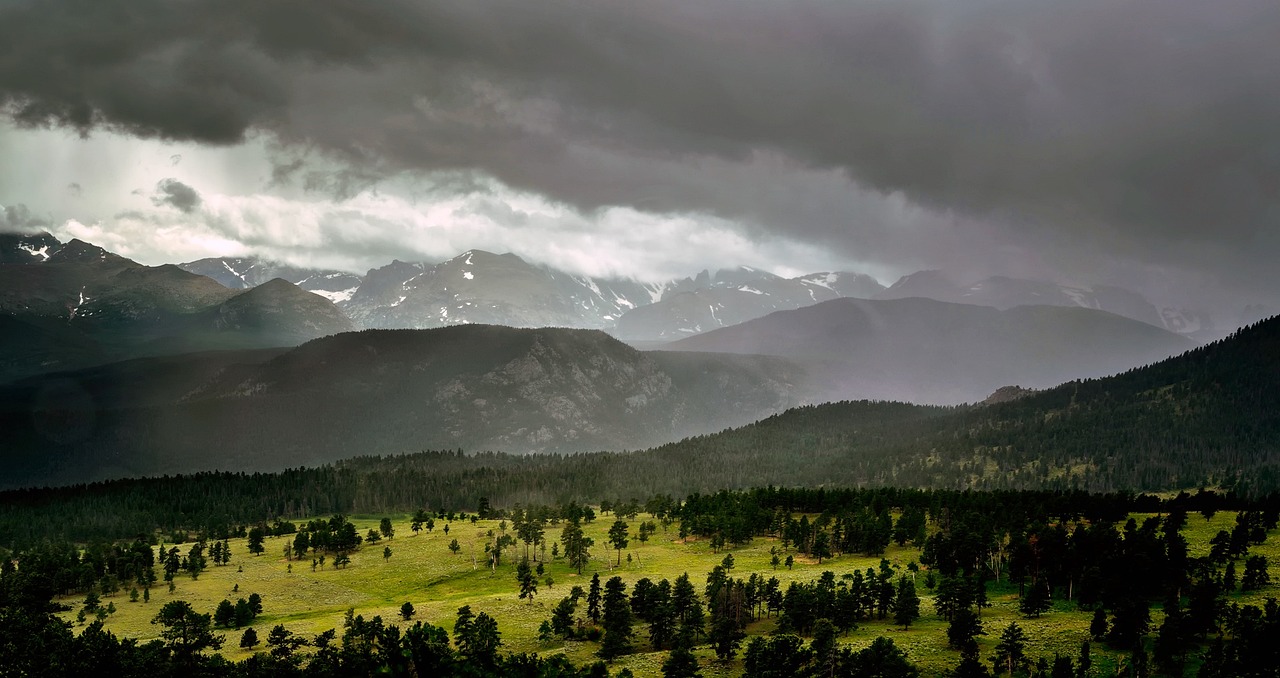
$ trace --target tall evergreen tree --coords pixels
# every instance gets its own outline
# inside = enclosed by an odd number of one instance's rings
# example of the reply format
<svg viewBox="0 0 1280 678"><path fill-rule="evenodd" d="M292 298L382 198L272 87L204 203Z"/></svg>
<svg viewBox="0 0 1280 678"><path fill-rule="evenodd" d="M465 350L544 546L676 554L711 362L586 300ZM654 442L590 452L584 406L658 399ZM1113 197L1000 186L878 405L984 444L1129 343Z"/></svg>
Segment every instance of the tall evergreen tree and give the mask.
<svg viewBox="0 0 1280 678"><path fill-rule="evenodd" d="M904 630L908 629L911 623L920 617L920 601L915 589L915 585L905 576L900 578L894 604L894 617L896 623L902 625Z"/></svg>
<svg viewBox="0 0 1280 678"><path fill-rule="evenodd" d="M630 651L631 645L633 617L626 591L626 586L621 577L614 576L607 581L604 588L603 603L603 629L604 633L601 643L600 656L608 661Z"/></svg>

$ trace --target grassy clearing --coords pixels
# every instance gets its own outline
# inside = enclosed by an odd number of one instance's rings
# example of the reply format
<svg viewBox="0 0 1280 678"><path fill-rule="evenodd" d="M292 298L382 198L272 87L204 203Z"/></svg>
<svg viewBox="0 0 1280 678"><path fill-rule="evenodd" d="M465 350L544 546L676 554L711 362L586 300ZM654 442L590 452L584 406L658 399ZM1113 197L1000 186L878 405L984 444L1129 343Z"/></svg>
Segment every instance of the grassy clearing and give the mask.
<svg viewBox="0 0 1280 678"><path fill-rule="evenodd" d="M224 597L233 601L255 591L263 597L264 611L253 624L261 640L276 623L308 637L332 628L341 629L345 612L350 608L367 618L378 614L391 623L400 623L399 608L406 600L416 607L416 618L451 629L457 608L469 604L474 612L486 611L498 620L505 650L564 654L577 663L595 661L595 642L538 642L537 627L575 583L586 587L592 574L621 576L629 586L642 577L673 579L686 571L700 591L707 573L729 552L735 556L734 577L746 577L752 572L776 576L783 582L815 580L825 569L840 574L877 567L880 559L846 555L819 563L797 557L793 570L770 567L770 547L782 548L776 540L760 538L742 547L714 554L706 541L679 542L673 529L655 534L643 545L634 539L616 568L618 554L605 544L611 515L583 527L595 541L591 566L579 577L561 558L545 563L555 585L549 589L542 583L532 604L518 599L514 571L524 545L504 552L504 563L493 573L483 562L488 530L498 531L498 521L453 522L447 536L440 520L434 532L411 533L408 516L392 516L397 536L352 554L350 566L338 571L330 565L312 572L311 561L287 561L281 552L292 537L267 538L263 556L249 556L244 539L232 539L232 564L210 567L196 581L180 573L172 595L162 581L153 589L150 603L130 603L127 590L102 601L118 607L105 626L119 636L148 640L158 637L158 628L149 621L168 600L184 599L201 612L211 612ZM1039 619L1024 619L1017 612L1017 587L1002 583L991 588L992 607L981 612L987 635L979 641L984 658L990 655L1002 628L1016 620L1031 639L1032 656L1052 658L1055 651L1075 657L1086 635L1091 613L1079 611L1069 601L1057 601L1052 611ZM905 632L888 620L867 622L842 641L861 648L881 634L890 638L930 675L937 675L957 664L959 654L946 648L946 623L934 614L931 593L918 578L924 617ZM1220 529L1230 530L1236 516L1221 512L1208 521L1193 513L1184 531L1193 556L1207 553L1209 540ZM642 651L619 659L613 669L629 668L638 676L657 676L667 653ZM706 647L698 649L707 676L739 675L741 662L720 666ZM902 570L920 555L916 548L891 546L885 557ZM1117 659L1103 644L1093 644L1096 673L1106 675ZM237 646L242 630L227 630L223 655L236 661L250 654ZM1265 591L1231 595L1232 602L1257 604L1278 594L1274 585ZM1274 537L1252 551L1280 564L1280 545ZM351 517L362 535L377 524L381 516ZM764 619L750 626L748 634L768 633L776 620ZM647 650L647 631L638 625L636 647ZM456 537L463 549L455 556L446 547ZM559 538L559 526L548 526L548 541ZM394 555L383 561L383 545L390 546ZM78 608L79 599L60 600ZM1153 622L1160 623L1159 610L1153 609ZM63 616L73 622L74 611Z"/></svg>

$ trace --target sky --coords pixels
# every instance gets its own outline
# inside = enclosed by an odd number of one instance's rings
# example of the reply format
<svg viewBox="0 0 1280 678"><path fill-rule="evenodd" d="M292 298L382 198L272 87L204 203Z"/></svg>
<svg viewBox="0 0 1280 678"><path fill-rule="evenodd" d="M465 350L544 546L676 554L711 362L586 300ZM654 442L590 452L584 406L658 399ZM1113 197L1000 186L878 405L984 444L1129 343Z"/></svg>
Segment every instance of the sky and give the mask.
<svg viewBox="0 0 1280 678"><path fill-rule="evenodd" d="M1234 310L1250 302L1280 306L1280 51L1280 2L1258 0L648 0L427 2L416 0L0 0L0 230L46 228L63 237L81 237L148 264L244 254L359 271L396 259L441 260L470 248L507 252L576 272L657 280L740 263L789 274L825 270L865 271L887 284L917 269L944 269L965 280L998 274L1130 287L1165 305Z"/></svg>

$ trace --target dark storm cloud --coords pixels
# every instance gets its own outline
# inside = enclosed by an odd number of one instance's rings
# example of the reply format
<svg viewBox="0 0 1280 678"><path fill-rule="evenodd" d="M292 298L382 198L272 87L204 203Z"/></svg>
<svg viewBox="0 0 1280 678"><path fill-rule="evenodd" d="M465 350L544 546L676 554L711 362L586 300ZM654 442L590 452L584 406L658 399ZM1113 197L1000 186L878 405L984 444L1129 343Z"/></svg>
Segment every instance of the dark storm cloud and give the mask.
<svg viewBox="0 0 1280 678"><path fill-rule="evenodd" d="M153 204L158 206L167 205L175 208L185 213L190 213L201 206L202 200L198 192L191 187L173 178L166 178L157 183L156 192L152 199Z"/></svg>
<svg viewBox="0 0 1280 678"><path fill-rule="evenodd" d="M1112 255L1255 280L1272 265L1280 218L1280 4L1270 0L1012 0L648 1L327 2L224 0L0 0L0 101L13 119L23 124L115 129L142 136L231 144L262 130L288 145L336 155L353 169L317 186L340 189L404 170L476 171L583 208L623 205L654 212L706 212L872 257L910 251L935 260L967 242L975 258L996 238L1086 259L1099 247ZM856 199L847 181L874 192L899 195L933 213L887 227L884 205ZM297 166L284 163L278 180L297 174Z"/></svg>
<svg viewBox="0 0 1280 678"><path fill-rule="evenodd" d="M14 205L0 205L0 233L10 233L29 234L47 230L51 226L48 219L32 213L26 205L22 204Z"/></svg>

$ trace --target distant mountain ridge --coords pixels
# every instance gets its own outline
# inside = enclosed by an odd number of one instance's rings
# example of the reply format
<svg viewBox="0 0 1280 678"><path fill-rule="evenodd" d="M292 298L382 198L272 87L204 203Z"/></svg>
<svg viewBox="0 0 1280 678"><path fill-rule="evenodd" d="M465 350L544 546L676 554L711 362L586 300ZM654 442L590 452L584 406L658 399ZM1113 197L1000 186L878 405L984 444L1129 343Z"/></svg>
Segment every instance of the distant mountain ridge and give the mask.
<svg viewBox="0 0 1280 678"><path fill-rule="evenodd" d="M1048 281L995 276L965 284L959 283L945 271L927 270L904 276L888 288L871 297L877 299L896 299L919 297L955 303L965 303L1004 309L1027 305L1040 305L1089 308L1106 311L1201 340L1214 337L1215 328L1207 313L1158 307L1137 293L1119 287L1100 285L1088 287L1062 285Z"/></svg>
<svg viewBox="0 0 1280 678"><path fill-rule="evenodd" d="M871 297L885 288L867 275L847 272L821 272L789 279L748 267L740 267L710 274L704 273L682 285L676 285L658 301L625 314L618 321L616 334L624 339L653 341L674 340L761 317L775 311L799 308L841 297Z"/></svg>
<svg viewBox="0 0 1280 678"><path fill-rule="evenodd" d="M818 399L880 399L939 404L978 402L1000 387L1014 382L1032 388L1044 388L1073 379L1104 376L1181 353L1195 346L1190 340L1150 325L1099 310L1048 306L1018 306L1007 310L910 297L890 300L837 299L794 310L780 312L668 344L671 349L780 356L807 366L821 383Z"/></svg>
<svg viewBox="0 0 1280 678"><path fill-rule="evenodd" d="M651 341L671 340L765 315L775 310L795 308L842 296L871 296L885 288L868 275L846 272L820 272L789 279L746 266L657 283L621 278L600 278L571 274L546 266L532 264L512 253L499 254L473 249L440 263L395 261L367 272L364 276L283 265L250 258L205 259L180 265L186 270L208 276L236 289L261 284L266 276L281 277L332 300L362 329L424 329L463 324L500 324L513 327L566 327L606 330L626 340Z"/></svg>
<svg viewBox="0 0 1280 678"><path fill-rule="evenodd" d="M1106 311L1200 340L1218 338L1221 332L1206 312L1158 307L1135 292L1112 286L1068 286L1047 281L995 276L962 285L945 271L929 270L906 275L887 288L868 275L845 271L811 273L791 278L744 266L654 283L622 278L593 278L530 263L513 253L499 254L473 249L440 263L395 261L368 271L365 275L289 266L253 258L215 258L180 264L183 269L213 278L232 289L244 289L278 276L334 301L358 328L421 329L471 323L527 327L556 326L606 330L624 340L649 343L671 341L758 318L775 311L794 309L837 298L896 299L915 297L1005 309L1026 305L1077 307Z"/></svg>

